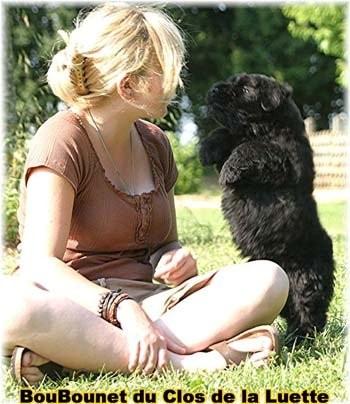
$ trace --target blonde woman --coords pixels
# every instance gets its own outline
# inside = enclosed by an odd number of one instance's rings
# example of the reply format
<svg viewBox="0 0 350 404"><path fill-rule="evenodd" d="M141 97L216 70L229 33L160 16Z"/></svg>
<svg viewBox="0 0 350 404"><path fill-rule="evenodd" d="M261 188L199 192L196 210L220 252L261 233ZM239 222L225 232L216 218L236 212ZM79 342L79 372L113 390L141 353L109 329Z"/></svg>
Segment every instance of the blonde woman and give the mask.
<svg viewBox="0 0 350 404"><path fill-rule="evenodd" d="M190 252L178 242L173 192L177 171L169 141L159 128L143 119L163 117L181 81L180 72L184 62L184 46L180 31L163 11L146 5L113 4L98 5L81 20L70 35L62 33L67 47L55 55L47 75L54 94L70 107L56 114L42 125L33 139L25 166L20 214L22 248L20 266L15 275L6 280L2 298L6 304L4 341L6 354L12 355L12 369L17 378L35 384L58 368L56 364L72 369L132 372L138 369L148 374L170 365L177 369L198 370L217 370L247 359L257 366L265 363L278 350L278 336L271 324L285 304L288 293L288 279L283 270L271 261L259 261L226 267L198 276L196 261Z"/></svg>

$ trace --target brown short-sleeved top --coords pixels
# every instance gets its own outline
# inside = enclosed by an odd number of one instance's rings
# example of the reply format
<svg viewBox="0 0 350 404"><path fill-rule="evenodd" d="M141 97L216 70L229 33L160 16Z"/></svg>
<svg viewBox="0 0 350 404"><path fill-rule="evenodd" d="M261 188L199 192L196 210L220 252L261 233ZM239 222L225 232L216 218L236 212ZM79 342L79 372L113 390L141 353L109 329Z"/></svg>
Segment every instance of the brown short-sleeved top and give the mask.
<svg viewBox="0 0 350 404"><path fill-rule="evenodd" d="M150 162L155 186L154 190L137 195L129 195L117 189L106 176L104 168L89 136L76 117L70 110L56 113L41 126L31 141L23 176L18 216L20 224L20 237L23 229L26 185L31 169L35 167L46 166L68 180L74 188L75 196L69 236L63 261L86 277L91 280L114 277L134 280L151 281L153 273L149 260L150 253L165 240L171 229L172 223L168 192L175 184L178 173L169 141L164 133L156 126L146 121L140 120L136 121L136 127Z"/></svg>

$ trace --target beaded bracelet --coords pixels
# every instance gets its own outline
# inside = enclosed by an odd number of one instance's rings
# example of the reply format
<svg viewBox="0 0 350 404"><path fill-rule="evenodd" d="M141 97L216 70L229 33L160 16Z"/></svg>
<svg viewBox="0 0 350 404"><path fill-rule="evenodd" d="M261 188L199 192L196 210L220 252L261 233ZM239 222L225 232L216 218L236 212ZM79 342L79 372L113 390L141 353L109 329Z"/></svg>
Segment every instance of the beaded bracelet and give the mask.
<svg viewBox="0 0 350 404"><path fill-rule="evenodd" d="M117 290L112 290L108 291L101 295L98 308L98 315L105 320L118 327L120 327L120 323L116 317L116 311L119 304L124 300L128 299L132 299L128 294L124 292L120 288Z"/></svg>
<svg viewBox="0 0 350 404"><path fill-rule="evenodd" d="M120 323L117 319L117 309L119 305L122 301L127 299L131 299L128 294L124 292L125 293L120 293L111 303L108 309L108 321L114 325L115 325L120 328Z"/></svg>

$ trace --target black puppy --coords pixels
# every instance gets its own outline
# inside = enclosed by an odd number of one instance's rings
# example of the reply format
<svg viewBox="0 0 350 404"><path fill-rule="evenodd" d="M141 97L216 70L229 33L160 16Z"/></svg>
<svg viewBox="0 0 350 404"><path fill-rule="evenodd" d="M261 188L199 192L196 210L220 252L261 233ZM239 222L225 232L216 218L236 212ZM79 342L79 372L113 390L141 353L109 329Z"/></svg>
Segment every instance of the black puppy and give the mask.
<svg viewBox="0 0 350 404"><path fill-rule="evenodd" d="M233 239L244 256L249 256L251 260L268 259L278 263L286 272L290 281L289 297L281 315L286 318L288 326L287 335L304 336L323 329L326 322L328 307L333 294L334 278L334 269L331 239L321 225L318 217L316 203L312 196L313 189L314 169L311 145L305 135L304 125L300 112L291 97L291 88L280 84L272 78L257 74L241 74L213 86L207 95L208 113L220 126L201 142L200 157L203 165L215 165L220 172L219 182L223 188L222 208L224 216L229 224Z"/></svg>

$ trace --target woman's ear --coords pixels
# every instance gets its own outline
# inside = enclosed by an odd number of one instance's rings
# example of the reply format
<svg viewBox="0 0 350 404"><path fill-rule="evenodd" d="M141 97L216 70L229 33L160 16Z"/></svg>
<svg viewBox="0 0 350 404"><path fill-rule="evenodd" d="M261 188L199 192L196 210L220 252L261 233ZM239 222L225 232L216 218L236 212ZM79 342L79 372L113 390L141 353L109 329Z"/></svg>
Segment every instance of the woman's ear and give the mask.
<svg viewBox="0 0 350 404"><path fill-rule="evenodd" d="M134 99L135 91L135 85L134 81L131 76L127 75L122 80L121 79L117 85L117 90L121 98L128 102L133 100Z"/></svg>

